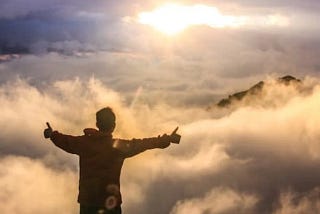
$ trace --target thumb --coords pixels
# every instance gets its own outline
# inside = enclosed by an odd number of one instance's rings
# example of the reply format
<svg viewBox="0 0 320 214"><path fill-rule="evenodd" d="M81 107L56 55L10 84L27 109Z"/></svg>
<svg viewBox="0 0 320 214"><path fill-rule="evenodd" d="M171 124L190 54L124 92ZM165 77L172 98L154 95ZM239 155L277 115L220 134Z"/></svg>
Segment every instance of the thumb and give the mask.
<svg viewBox="0 0 320 214"><path fill-rule="evenodd" d="M47 127L50 129L52 129L52 128L49 123L50 122L46 122Z"/></svg>
<svg viewBox="0 0 320 214"><path fill-rule="evenodd" d="M179 127L175 127L177 128L170 134L172 135L176 134L177 130L178 132Z"/></svg>

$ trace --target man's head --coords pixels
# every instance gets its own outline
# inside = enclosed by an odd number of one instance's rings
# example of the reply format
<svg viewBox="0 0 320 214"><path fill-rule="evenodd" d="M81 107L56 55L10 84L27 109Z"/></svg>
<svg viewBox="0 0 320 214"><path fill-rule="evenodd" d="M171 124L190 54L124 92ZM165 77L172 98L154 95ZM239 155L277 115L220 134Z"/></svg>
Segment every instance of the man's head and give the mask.
<svg viewBox="0 0 320 214"><path fill-rule="evenodd" d="M96 113L96 125L97 127L100 131L111 132L114 130L115 126L115 120L116 118L114 113L110 107L107 107L100 110Z"/></svg>

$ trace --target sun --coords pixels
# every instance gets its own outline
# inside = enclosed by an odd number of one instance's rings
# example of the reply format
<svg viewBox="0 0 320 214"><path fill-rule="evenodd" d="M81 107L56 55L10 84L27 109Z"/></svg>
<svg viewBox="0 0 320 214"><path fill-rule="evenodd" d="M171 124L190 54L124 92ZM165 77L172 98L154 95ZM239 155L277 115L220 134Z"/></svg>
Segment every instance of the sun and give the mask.
<svg viewBox="0 0 320 214"><path fill-rule="evenodd" d="M196 25L207 25L207 26L220 28L225 27L236 27L242 25L244 21L241 17L227 16L222 15L217 8L204 5L197 5L187 6L176 4L170 3L172 4L166 4L152 11L148 12L143 12L138 15L138 23L149 25L163 33L169 35L174 35L182 31L191 26Z"/></svg>

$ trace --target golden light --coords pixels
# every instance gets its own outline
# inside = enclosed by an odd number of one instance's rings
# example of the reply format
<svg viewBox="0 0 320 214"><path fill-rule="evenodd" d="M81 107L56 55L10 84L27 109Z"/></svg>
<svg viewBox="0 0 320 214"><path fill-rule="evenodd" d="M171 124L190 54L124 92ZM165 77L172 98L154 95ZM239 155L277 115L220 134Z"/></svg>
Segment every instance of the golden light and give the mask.
<svg viewBox="0 0 320 214"><path fill-rule="evenodd" d="M138 21L142 24L149 25L158 30L168 35L173 35L182 31L191 26L196 25L207 25L207 26L220 28L225 27L237 27L242 25L246 22L244 17L227 16L222 15L217 8L204 5L200 5L186 6L175 4L167 4L149 12L143 12L138 15Z"/></svg>

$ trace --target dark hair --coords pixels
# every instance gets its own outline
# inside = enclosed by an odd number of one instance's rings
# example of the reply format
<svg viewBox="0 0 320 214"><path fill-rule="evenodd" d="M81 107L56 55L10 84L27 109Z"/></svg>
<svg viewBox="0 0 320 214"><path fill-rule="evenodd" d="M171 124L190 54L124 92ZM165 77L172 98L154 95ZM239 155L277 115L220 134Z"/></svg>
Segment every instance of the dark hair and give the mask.
<svg viewBox="0 0 320 214"><path fill-rule="evenodd" d="M103 108L96 113L96 124L99 129L99 130L104 131L113 131L113 130L115 126L115 120L116 118L114 113L110 107L105 107L107 108Z"/></svg>

